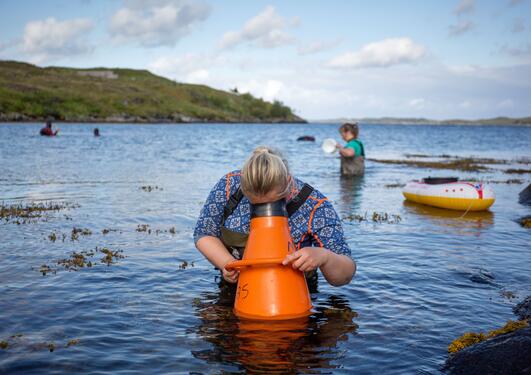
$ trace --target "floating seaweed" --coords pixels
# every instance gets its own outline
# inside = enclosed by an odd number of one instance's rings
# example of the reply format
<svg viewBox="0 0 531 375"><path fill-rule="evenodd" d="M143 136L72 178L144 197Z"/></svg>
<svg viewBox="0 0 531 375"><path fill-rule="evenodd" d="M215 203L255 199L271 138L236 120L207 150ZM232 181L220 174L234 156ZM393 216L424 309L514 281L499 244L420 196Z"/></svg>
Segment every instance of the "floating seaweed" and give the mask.
<svg viewBox="0 0 531 375"><path fill-rule="evenodd" d="M529 169L508 169L504 171L504 173L509 174L527 174L531 173L531 170Z"/></svg>
<svg viewBox="0 0 531 375"><path fill-rule="evenodd" d="M405 186L405 184L403 183L397 183L399 182L392 184L388 184L384 185L384 187L389 188L400 188Z"/></svg>
<svg viewBox="0 0 531 375"><path fill-rule="evenodd" d="M99 253L104 254L103 258L100 259L100 262L109 265L116 263L116 259L121 259L126 257L123 254L123 250L112 250L106 247L100 248L95 246L95 249L89 251L85 250L80 252L72 252L69 258L62 259L57 261L57 264L62 266L66 269L70 271L76 271L82 268L90 268L96 266L96 263L94 261L94 257Z"/></svg>
<svg viewBox="0 0 531 375"><path fill-rule="evenodd" d="M150 234L151 234L151 230L149 225L147 224L138 224L136 230L138 232L146 232Z"/></svg>
<svg viewBox="0 0 531 375"><path fill-rule="evenodd" d="M163 189L162 187L146 185L147 186L141 186L141 188L140 189L146 192L150 192L153 191L158 190L162 191Z"/></svg>
<svg viewBox="0 0 531 375"><path fill-rule="evenodd" d="M501 292L500 290L500 295L504 298L511 300L517 298L517 296L514 292L506 290L502 290Z"/></svg>
<svg viewBox="0 0 531 375"><path fill-rule="evenodd" d="M47 347L51 353L52 352L54 351L56 347L54 343L52 342L51 342L47 344Z"/></svg>
<svg viewBox="0 0 531 375"><path fill-rule="evenodd" d="M52 232L48 237L48 238L51 242L55 242L57 239L57 234L54 232Z"/></svg>
<svg viewBox="0 0 531 375"><path fill-rule="evenodd" d="M101 259L101 262L107 264L107 266L111 265L111 264L115 263L115 259L120 259L125 257L122 250L119 250L113 251L105 247L100 249L99 250L96 246L96 251L98 251L106 255Z"/></svg>
<svg viewBox="0 0 531 375"><path fill-rule="evenodd" d="M57 264L62 266L66 269L70 271L76 271L81 268L87 267L89 268L93 266L92 262L87 258L93 257L95 253L92 251L82 251L80 252L73 252L69 258L62 259L57 261Z"/></svg>
<svg viewBox="0 0 531 375"><path fill-rule="evenodd" d="M105 228L102 230L102 234L105 235L111 232L116 232L119 230L115 229Z"/></svg>
<svg viewBox="0 0 531 375"><path fill-rule="evenodd" d="M67 348L71 346L78 345L80 341L79 339L73 339L69 340L65 346Z"/></svg>
<svg viewBox="0 0 531 375"><path fill-rule="evenodd" d="M451 158L451 160L437 161L433 161L394 159L367 159L376 163L392 164L406 165L421 168L439 169L462 170L460 171L474 172L487 171L491 169L481 164L499 164L506 162L501 160L491 159L465 158Z"/></svg>
<svg viewBox="0 0 531 375"><path fill-rule="evenodd" d="M8 348L9 347L9 343L6 341L0 341L0 349L4 349L4 350Z"/></svg>
<svg viewBox="0 0 531 375"><path fill-rule="evenodd" d="M194 267L195 265L195 263L194 262L188 263L187 261L183 261L179 266L179 269L185 269L189 267Z"/></svg>
<svg viewBox="0 0 531 375"><path fill-rule="evenodd" d="M516 321L509 320L502 328L490 331L486 334L482 333L467 332L457 339L455 340L449 345L448 350L449 353L455 353L469 346L473 345L490 338L515 331L519 329L527 327L529 324L526 320L522 320Z"/></svg>
<svg viewBox="0 0 531 375"><path fill-rule="evenodd" d="M153 234L158 235L164 233L169 233L173 235L175 235L177 232L175 227L172 227L166 230L164 229L151 229L149 225L150 224L138 224L136 230L138 232L144 232L150 234L155 233Z"/></svg>
<svg viewBox="0 0 531 375"><path fill-rule="evenodd" d="M93 233L87 228L79 228L73 227L71 234L71 239L72 241L79 240L79 235L86 236L90 235Z"/></svg>
<svg viewBox="0 0 531 375"><path fill-rule="evenodd" d="M49 273L53 273L56 274L56 269L54 269L45 264L42 264L38 270L38 272L42 273L43 276L45 276Z"/></svg>
<svg viewBox="0 0 531 375"><path fill-rule="evenodd" d="M345 216L342 220L351 222L355 221L359 222L366 221L371 221L377 223L384 223L395 224L399 223L402 219L400 215L396 214L390 214L383 212L374 212L369 216L367 212L363 215L357 214L353 214Z"/></svg>
<svg viewBox="0 0 531 375"><path fill-rule="evenodd" d="M518 218L518 222L522 227L527 228L531 228L531 216L526 216L519 219Z"/></svg>
<svg viewBox="0 0 531 375"><path fill-rule="evenodd" d="M3 203L0 206L0 219L4 220L6 223L11 222L18 225L23 224L34 223L40 220L46 221L50 218L50 213L56 212L64 209L75 208L79 207L79 205L72 204L61 202L54 202L50 201L45 203L23 203L7 205Z"/></svg>

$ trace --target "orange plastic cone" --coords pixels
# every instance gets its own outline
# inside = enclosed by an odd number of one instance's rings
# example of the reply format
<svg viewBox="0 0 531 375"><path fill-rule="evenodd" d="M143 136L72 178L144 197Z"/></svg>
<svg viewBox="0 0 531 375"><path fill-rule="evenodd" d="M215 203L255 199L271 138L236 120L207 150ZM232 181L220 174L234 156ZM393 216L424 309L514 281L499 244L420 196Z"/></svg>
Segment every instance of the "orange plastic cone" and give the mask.
<svg viewBox="0 0 531 375"><path fill-rule="evenodd" d="M294 270L291 265L283 266L282 262L287 255L295 251L292 239L289 231L287 215L284 199L276 202L253 205L252 208L250 233L242 261L234 261L225 267L229 269L240 269L240 273L234 309L236 315L243 318L280 320L298 318L309 315L312 306L308 289L304 275L301 271Z"/></svg>

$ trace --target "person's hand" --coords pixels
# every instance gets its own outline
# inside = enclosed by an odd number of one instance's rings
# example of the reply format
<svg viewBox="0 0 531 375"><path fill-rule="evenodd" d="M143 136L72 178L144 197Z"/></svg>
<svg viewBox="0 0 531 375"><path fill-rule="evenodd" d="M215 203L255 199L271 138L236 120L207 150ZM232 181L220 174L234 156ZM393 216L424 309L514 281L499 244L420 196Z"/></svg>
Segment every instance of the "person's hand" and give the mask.
<svg viewBox="0 0 531 375"><path fill-rule="evenodd" d="M342 149L343 148L341 144L338 142L337 141L335 145L336 149Z"/></svg>
<svg viewBox="0 0 531 375"><path fill-rule="evenodd" d="M223 278L228 282L231 283L235 283L238 281L239 275L239 271L237 270L228 270L224 267L231 262L227 262L223 268L222 271Z"/></svg>
<svg viewBox="0 0 531 375"><path fill-rule="evenodd" d="M293 268L303 272L311 271L316 269L324 265L328 261L329 251L323 248L315 247L306 247L286 256L286 257L281 264L286 265L291 264Z"/></svg>

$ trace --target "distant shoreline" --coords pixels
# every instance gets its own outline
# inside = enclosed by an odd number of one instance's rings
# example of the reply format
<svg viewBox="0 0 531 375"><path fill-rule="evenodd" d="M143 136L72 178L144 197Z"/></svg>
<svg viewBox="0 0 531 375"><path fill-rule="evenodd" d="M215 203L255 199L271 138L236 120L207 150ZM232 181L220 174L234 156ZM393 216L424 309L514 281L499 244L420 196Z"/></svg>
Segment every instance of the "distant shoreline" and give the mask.
<svg viewBox="0 0 531 375"><path fill-rule="evenodd" d="M52 124L71 125L82 124L89 125L166 125L209 124L218 124L229 125L242 124L265 125L278 124L293 125L297 124L314 125L330 125L337 126L347 121L336 120L324 121L295 122L281 121L271 121L273 122L259 121L253 122L247 121L227 122L213 121L181 122L159 121L141 121L143 122L125 121L58 121L52 120ZM531 127L531 123L489 123L467 122L460 123L456 122L428 122L424 123L420 122L371 122L357 121L361 125L386 125L397 126L401 125L414 126L498 126L527 127ZM0 125L17 124L23 125L38 124L45 124L47 120L35 120L13 121L0 120Z"/></svg>
<svg viewBox="0 0 531 375"><path fill-rule="evenodd" d="M472 120L455 119L443 120L436 120L420 118L387 118L382 118L345 119L347 118L325 120L309 120L310 123L333 123L335 124L349 122L357 122L361 124L388 125L423 125L446 126L527 126L531 126L531 117L517 118L498 117L498 118Z"/></svg>

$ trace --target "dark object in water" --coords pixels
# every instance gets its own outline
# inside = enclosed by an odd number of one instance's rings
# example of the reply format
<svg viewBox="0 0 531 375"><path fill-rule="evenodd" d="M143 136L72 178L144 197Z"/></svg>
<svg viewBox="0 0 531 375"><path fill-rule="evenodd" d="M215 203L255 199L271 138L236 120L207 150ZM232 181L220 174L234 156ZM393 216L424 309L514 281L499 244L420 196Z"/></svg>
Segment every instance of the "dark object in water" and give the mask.
<svg viewBox="0 0 531 375"><path fill-rule="evenodd" d="M528 374L530 369L531 359L531 327L526 327L510 333L500 335L466 348L450 356L446 362L443 370L449 374L465 374L469 375L498 374Z"/></svg>
<svg viewBox="0 0 531 375"><path fill-rule="evenodd" d="M529 184L526 188L519 193L519 203L522 204L527 205L531 205L531 184Z"/></svg>
<svg viewBox="0 0 531 375"><path fill-rule="evenodd" d="M445 184L449 183L458 182L458 178L456 177L428 177L428 178L421 179L423 183L431 185Z"/></svg>
<svg viewBox="0 0 531 375"><path fill-rule="evenodd" d="M297 138L297 141L302 141L315 142L315 138L314 136L304 135L306 136L301 136Z"/></svg>
<svg viewBox="0 0 531 375"><path fill-rule="evenodd" d="M528 296L528 297L516 305L513 309L514 314L518 316L519 319L524 320L531 320L531 296Z"/></svg>
<svg viewBox="0 0 531 375"><path fill-rule="evenodd" d="M100 135L100 133L99 128L94 128L93 133L95 137L99 137Z"/></svg>

